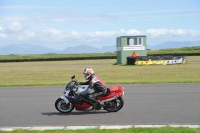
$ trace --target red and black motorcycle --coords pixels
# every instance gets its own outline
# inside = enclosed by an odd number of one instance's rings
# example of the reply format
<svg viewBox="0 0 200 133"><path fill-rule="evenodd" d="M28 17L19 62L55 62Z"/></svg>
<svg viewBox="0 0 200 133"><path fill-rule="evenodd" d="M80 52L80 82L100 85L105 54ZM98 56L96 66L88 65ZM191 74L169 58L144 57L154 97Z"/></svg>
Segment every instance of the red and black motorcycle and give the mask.
<svg viewBox="0 0 200 133"><path fill-rule="evenodd" d="M77 81L75 78L75 76L71 76L71 81L65 86L64 93L61 97L56 100L55 104L55 108L60 112L64 113L68 113L74 110L85 111L90 111L94 110L94 106L91 104L90 103L86 97L82 96L81 98L77 96L80 94L87 89L88 89L88 85L77 85ZM100 96L96 99L104 106L98 110L106 110L109 112L116 112L120 110L123 107L124 103L123 97L124 95L124 87L120 86L112 86L109 88L107 88L107 94L103 96Z"/></svg>

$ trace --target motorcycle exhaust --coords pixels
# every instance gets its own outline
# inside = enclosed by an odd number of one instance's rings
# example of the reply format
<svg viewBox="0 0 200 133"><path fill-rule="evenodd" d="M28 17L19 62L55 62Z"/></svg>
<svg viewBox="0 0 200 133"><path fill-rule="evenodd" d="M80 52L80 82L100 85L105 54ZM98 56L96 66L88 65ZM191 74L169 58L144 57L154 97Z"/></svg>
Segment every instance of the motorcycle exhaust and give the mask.
<svg viewBox="0 0 200 133"><path fill-rule="evenodd" d="M105 102L111 101L116 99L120 96L114 96L116 97L112 97L112 98L100 101L99 101L101 104Z"/></svg>

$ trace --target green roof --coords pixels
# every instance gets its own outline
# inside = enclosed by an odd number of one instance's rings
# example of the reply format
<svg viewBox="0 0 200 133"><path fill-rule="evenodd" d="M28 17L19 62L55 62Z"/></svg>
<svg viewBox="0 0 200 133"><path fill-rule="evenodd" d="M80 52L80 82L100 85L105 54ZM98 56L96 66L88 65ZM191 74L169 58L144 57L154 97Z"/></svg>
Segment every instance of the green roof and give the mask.
<svg viewBox="0 0 200 133"><path fill-rule="evenodd" d="M116 38L126 38L139 37L146 37L146 35L139 35L135 36L120 36Z"/></svg>

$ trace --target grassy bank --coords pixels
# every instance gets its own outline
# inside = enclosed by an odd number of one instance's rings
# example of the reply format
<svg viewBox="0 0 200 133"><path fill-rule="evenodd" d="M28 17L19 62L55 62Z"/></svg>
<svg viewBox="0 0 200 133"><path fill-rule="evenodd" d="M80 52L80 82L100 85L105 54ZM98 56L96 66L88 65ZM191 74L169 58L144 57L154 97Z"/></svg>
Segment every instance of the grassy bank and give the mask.
<svg viewBox="0 0 200 133"><path fill-rule="evenodd" d="M196 46L192 47L187 47L179 48L167 49L153 50L148 51L148 55L159 54L187 54L185 55L190 54L196 54L194 53L199 54L200 52L200 46Z"/></svg>
<svg viewBox="0 0 200 133"><path fill-rule="evenodd" d="M112 129L106 130L93 129L89 130L51 130L37 131L31 130L22 130L6 131L0 131L0 133L31 133L39 133L37 132L44 133L200 133L200 129L198 128L192 129L194 128L185 128L181 127L177 128L169 127L164 127L160 128L133 128L127 129L111 130Z"/></svg>
<svg viewBox="0 0 200 133"><path fill-rule="evenodd" d="M57 60L61 59L66 60L68 58L70 58L72 60L76 58L80 58L79 59L87 57L105 57L107 56L112 57L116 57L116 53L106 53L108 54L102 53L98 53L100 54L44 54L26 55L0 55L0 61L5 60L12 60L16 61L23 60L27 61L32 60L38 60L53 59ZM148 50L147 53L148 55L163 54L186 54L184 55L191 54L199 54L200 52L200 46L195 46L197 47L188 47L180 48L170 49L152 50Z"/></svg>
<svg viewBox="0 0 200 133"><path fill-rule="evenodd" d="M116 54L112 53L113 54L109 53L111 54L43 54L27 55L0 55L0 60L19 60L28 59L26 60L33 59L52 59L56 58L54 59L65 58L77 58L92 57L96 57L111 56L116 56Z"/></svg>
<svg viewBox="0 0 200 133"><path fill-rule="evenodd" d="M46 86L61 85L65 85L70 79L71 75L76 75L78 81L85 81L82 74L83 69L87 67L92 67L95 71L95 73L105 80L107 84L139 84L170 83L200 83L200 56L193 56L188 58L188 64L180 65L160 65L138 66L127 66L113 65L116 61L116 59L96 60L90 60L68 61L57 61L35 62L26 62L4 63L0 63L0 86Z"/></svg>

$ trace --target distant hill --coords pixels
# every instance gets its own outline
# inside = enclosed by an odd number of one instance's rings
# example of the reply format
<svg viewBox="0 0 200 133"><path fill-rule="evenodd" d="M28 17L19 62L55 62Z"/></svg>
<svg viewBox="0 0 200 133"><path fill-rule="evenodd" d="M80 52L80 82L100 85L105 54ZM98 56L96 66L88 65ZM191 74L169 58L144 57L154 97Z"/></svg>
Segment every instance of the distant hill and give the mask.
<svg viewBox="0 0 200 133"><path fill-rule="evenodd" d="M116 51L116 45L108 46L103 46L102 48L98 48L87 45L80 45L72 47L68 47L61 51L53 49L39 45L25 44L12 44L2 47L0 47L0 55L19 54L45 54L49 53L62 54L68 54L87 53L107 53L111 52L112 53ZM190 46L200 46L200 41L190 41L178 42L170 41L168 42L167 42L152 46L147 46L148 49L155 50L171 48L192 47Z"/></svg>
<svg viewBox="0 0 200 133"><path fill-rule="evenodd" d="M104 46L100 49L102 49L102 51L107 52L111 52L112 53L116 51L116 45L112 45L114 46Z"/></svg>
<svg viewBox="0 0 200 133"><path fill-rule="evenodd" d="M171 41L163 43L156 45L152 46L148 46L147 45L148 49L157 50L161 49L174 48L188 47L195 46L200 46L200 41L188 41L180 42Z"/></svg>
<svg viewBox="0 0 200 133"><path fill-rule="evenodd" d="M57 53L60 51L53 49L38 45L26 44L11 44L3 47L0 47L0 55L16 54L42 54L53 53Z"/></svg>
<svg viewBox="0 0 200 133"><path fill-rule="evenodd" d="M103 46L102 48L98 48L87 45L80 45L73 47L69 47L62 51L62 53L66 53L70 54L75 53L75 54L78 53L104 53L111 52L113 53L115 51L116 47L114 46Z"/></svg>
<svg viewBox="0 0 200 133"><path fill-rule="evenodd" d="M148 49L157 50L161 49L174 48L191 47L194 46L200 46L200 41L187 41L181 42L171 41L167 41L169 42L162 43L155 45L152 46L147 44L147 47ZM110 52L116 51L116 45L112 45L114 46L104 46L103 45L102 50L108 50L106 51Z"/></svg>
<svg viewBox="0 0 200 133"><path fill-rule="evenodd" d="M101 49L86 45L80 45L73 47L69 47L63 50L62 53L69 54L85 53L103 53L103 51L101 51Z"/></svg>
<svg viewBox="0 0 200 133"><path fill-rule="evenodd" d="M3 47L0 47L0 55L18 54L45 54L49 53L66 54L70 54L87 53L101 53L112 52L112 54L115 50L116 49L115 46L103 46L102 48L98 48L87 45L80 45L72 47L68 47L65 49L61 51L53 49L39 45L25 44L11 44Z"/></svg>

